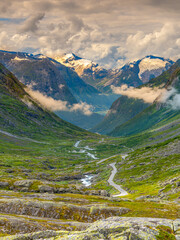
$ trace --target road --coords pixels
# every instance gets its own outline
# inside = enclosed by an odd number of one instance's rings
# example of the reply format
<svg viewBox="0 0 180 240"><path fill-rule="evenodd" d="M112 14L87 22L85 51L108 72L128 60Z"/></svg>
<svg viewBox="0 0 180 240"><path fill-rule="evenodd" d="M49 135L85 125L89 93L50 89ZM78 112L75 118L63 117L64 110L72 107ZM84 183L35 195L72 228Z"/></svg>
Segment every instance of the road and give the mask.
<svg viewBox="0 0 180 240"><path fill-rule="evenodd" d="M110 176L108 180L108 183L120 192L121 193L117 195L113 195L113 197L124 196L128 195L128 192L121 188L121 186L116 184L117 183L114 183L113 179L114 179L116 172L117 174L117 169L115 165L117 163L113 163L109 164L113 169Z"/></svg>

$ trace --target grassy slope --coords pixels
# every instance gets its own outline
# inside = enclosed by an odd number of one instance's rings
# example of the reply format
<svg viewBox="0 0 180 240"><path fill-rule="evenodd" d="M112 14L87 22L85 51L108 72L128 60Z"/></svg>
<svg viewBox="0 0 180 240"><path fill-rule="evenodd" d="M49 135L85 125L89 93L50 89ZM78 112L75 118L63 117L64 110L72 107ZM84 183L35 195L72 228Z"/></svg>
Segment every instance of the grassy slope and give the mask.
<svg viewBox="0 0 180 240"><path fill-rule="evenodd" d="M5 131L9 131L18 135L32 137L36 137L41 138L48 137L55 138L70 137L78 135L88 135L89 133L64 121L59 118L54 114L45 110L38 106L30 96L24 91L23 86L10 72L1 65L0 66L0 125L0 129Z"/></svg>
<svg viewBox="0 0 180 240"><path fill-rule="evenodd" d="M112 105L108 113L105 117L102 122L101 122L91 130L94 132L98 132L102 134L106 134L110 132L117 126L122 124L132 118L138 113L145 109L148 105L149 104L145 103L141 100L137 99L129 98L125 96L122 96L116 100Z"/></svg>
<svg viewBox="0 0 180 240"><path fill-rule="evenodd" d="M171 109L162 108L158 110L156 105L154 104L146 109L142 112L137 115L133 118L125 123L115 128L110 134L112 136L125 136L139 133L153 127L157 124L160 126L162 126L170 121L172 121L178 119L180 116L180 112L178 111L174 111Z"/></svg>

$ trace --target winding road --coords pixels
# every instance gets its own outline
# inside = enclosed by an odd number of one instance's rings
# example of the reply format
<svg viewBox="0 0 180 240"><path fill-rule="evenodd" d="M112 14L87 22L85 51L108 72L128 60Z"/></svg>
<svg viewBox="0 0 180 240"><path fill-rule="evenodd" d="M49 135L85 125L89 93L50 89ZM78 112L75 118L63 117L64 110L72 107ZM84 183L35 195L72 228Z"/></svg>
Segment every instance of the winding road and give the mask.
<svg viewBox="0 0 180 240"><path fill-rule="evenodd" d="M121 193L117 195L113 195L113 197L125 196L128 195L128 192L123 189L122 188L121 186L116 184L117 183L114 183L113 179L114 179L116 172L117 174L117 169L115 165L116 163L117 162L109 164L113 169L110 176L108 180L108 183L120 192ZM121 156L124 161L125 159L128 155L129 154L123 154L125 155L117 154L112 156L111 156L107 158L101 160L96 163L99 164L107 160L112 158L113 157L114 157L122 155Z"/></svg>
<svg viewBox="0 0 180 240"><path fill-rule="evenodd" d="M117 174L117 169L115 165L117 163L113 163L109 164L113 169L110 176L108 180L108 183L120 192L121 193L117 195L113 195L113 197L124 196L128 195L128 192L121 188L121 186L116 184L117 183L114 183L113 179L114 179L116 172Z"/></svg>

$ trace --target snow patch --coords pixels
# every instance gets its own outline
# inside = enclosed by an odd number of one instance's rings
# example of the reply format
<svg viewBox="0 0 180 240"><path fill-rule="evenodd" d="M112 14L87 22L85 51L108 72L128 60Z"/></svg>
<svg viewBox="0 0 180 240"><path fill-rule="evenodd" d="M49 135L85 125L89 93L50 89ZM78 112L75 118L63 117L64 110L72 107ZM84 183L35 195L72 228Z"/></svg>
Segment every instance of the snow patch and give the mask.
<svg viewBox="0 0 180 240"><path fill-rule="evenodd" d="M98 64L95 63L90 60L85 59L81 58L75 59L74 55L72 53L68 53L70 54L67 54L63 56L59 57L55 57L54 59L58 62L66 66L76 68L81 67L85 68L92 67L98 67Z"/></svg>
<svg viewBox="0 0 180 240"><path fill-rule="evenodd" d="M59 84L59 89L62 89L66 86L64 84Z"/></svg>
<svg viewBox="0 0 180 240"><path fill-rule="evenodd" d="M27 58L20 58L16 56L13 60L16 61L29 61L29 59Z"/></svg>
<svg viewBox="0 0 180 240"><path fill-rule="evenodd" d="M74 57L72 53L70 53L63 56L63 58L67 60L68 59L72 57Z"/></svg>
<svg viewBox="0 0 180 240"><path fill-rule="evenodd" d="M36 54L36 58L41 59L47 58L45 55L41 54L37 55Z"/></svg>
<svg viewBox="0 0 180 240"><path fill-rule="evenodd" d="M147 57L149 58L146 58L142 59L140 63L139 64L139 77L142 81L142 74L146 71L152 71L158 69L163 69L165 68L167 63L168 63L168 61L156 58L150 59L152 58Z"/></svg>
<svg viewBox="0 0 180 240"><path fill-rule="evenodd" d="M131 68L135 67L134 66L134 64L132 63L128 66Z"/></svg>

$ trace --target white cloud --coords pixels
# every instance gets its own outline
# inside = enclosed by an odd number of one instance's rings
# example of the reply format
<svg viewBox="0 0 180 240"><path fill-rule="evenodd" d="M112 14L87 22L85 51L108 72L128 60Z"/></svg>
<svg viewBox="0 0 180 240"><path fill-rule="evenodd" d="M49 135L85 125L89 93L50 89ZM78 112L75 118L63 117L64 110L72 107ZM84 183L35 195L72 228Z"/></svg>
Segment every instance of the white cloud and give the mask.
<svg viewBox="0 0 180 240"><path fill-rule="evenodd" d="M175 94L175 95L172 99L168 100L168 105L169 103L171 107L175 110L180 110L180 94Z"/></svg>
<svg viewBox="0 0 180 240"><path fill-rule="evenodd" d="M76 104L75 105L74 103L70 109L70 111L80 111L84 113L84 115L86 115L90 116L92 113L91 108L92 110L92 106L86 103L82 102Z"/></svg>
<svg viewBox="0 0 180 240"><path fill-rule="evenodd" d="M178 53L177 53L180 49L178 38L180 37L180 26L179 24L171 23L165 23L159 31L154 31L150 33L146 34L142 31L138 31L137 33L133 35L129 35L126 41L125 46L120 52L121 55L121 53L125 55L126 59L135 59L143 57L146 55L148 55L152 54L166 57L170 58L174 56L178 57Z"/></svg>
<svg viewBox="0 0 180 240"><path fill-rule="evenodd" d="M165 94L161 97L160 101L165 103L171 107L172 109L176 110L180 110L180 95L175 88L172 87L171 89L167 90Z"/></svg>
<svg viewBox="0 0 180 240"><path fill-rule="evenodd" d="M73 112L79 111L83 113L85 115L91 115L92 113L91 108L92 110L92 106L88 104L83 102L74 104L73 105L69 105L67 101L56 100L51 97L46 96L46 95L41 93L38 91L34 91L29 88L26 88L26 92L34 99L43 107L51 111L68 111Z"/></svg>
<svg viewBox="0 0 180 240"><path fill-rule="evenodd" d="M28 88L26 88L26 90L30 96L36 100L38 102L44 107L49 110L54 111L64 111L68 110L68 105L67 107L68 103L66 101L56 100L51 97L49 97L43 94L38 91L34 91Z"/></svg>
<svg viewBox="0 0 180 240"><path fill-rule="evenodd" d="M180 108L180 95L175 88L165 89L145 87L139 88L129 87L125 84L120 87L116 87L112 86L111 87L114 93L124 95L130 98L140 99L147 103L152 103L155 101L159 102L164 103L168 106L175 110L179 110Z"/></svg>
<svg viewBox="0 0 180 240"><path fill-rule="evenodd" d="M124 95L129 97L132 98L142 99L144 102L149 103L153 103L158 97L166 92L166 90L164 89L155 88L145 87L139 88L129 87L125 84L120 87L111 86L111 90L112 89L114 93Z"/></svg>
<svg viewBox="0 0 180 240"><path fill-rule="evenodd" d="M28 35L24 34L17 34L19 33L13 34L11 35L6 32L8 31L3 31L1 32L0 33L0 49L7 50L7 49L10 50L17 50L21 47L25 40L26 41L28 39Z"/></svg>

